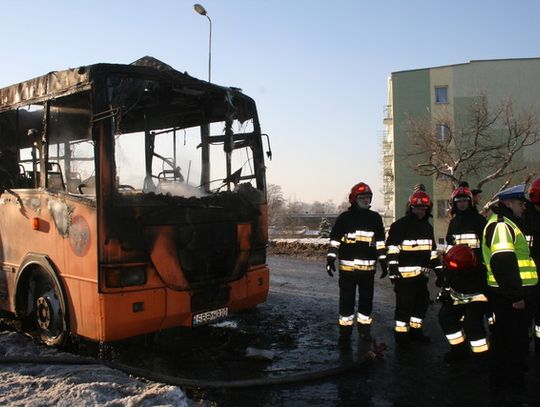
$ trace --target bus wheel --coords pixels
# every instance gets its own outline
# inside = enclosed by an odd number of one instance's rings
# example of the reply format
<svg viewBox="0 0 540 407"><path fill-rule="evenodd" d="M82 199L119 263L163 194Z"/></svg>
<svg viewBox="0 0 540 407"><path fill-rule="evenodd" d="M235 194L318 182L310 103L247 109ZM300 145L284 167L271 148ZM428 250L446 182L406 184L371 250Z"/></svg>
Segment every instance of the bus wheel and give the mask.
<svg viewBox="0 0 540 407"><path fill-rule="evenodd" d="M33 271L30 284L33 289L29 291L31 298L29 298L33 305L33 310L32 314L35 324L36 332L42 342L50 346L62 345L67 337L67 325L64 302L61 289L51 276L42 269Z"/></svg>

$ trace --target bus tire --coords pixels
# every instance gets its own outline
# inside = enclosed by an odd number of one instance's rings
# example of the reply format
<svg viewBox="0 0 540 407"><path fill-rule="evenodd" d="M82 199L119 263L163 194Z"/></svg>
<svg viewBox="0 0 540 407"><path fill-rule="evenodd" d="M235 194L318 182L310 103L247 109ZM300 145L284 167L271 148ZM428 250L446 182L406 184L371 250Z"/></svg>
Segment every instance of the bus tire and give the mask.
<svg viewBox="0 0 540 407"><path fill-rule="evenodd" d="M28 303L31 307L27 315L31 320L31 326L33 326L35 335L45 344L49 346L59 346L64 344L68 336L68 331L64 298L61 289L56 279L51 276L48 271L38 266L33 268L29 277Z"/></svg>

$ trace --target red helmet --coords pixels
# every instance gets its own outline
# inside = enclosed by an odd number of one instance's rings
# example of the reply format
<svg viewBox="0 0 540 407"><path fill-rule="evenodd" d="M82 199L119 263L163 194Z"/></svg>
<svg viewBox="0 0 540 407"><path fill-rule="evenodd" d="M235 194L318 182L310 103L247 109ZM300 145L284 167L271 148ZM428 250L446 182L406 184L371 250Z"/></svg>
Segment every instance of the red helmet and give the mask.
<svg viewBox="0 0 540 407"><path fill-rule="evenodd" d="M373 195L371 188L366 184L362 182L360 182L352 187L349 196L349 201L351 205L355 203L358 195L369 195L371 198Z"/></svg>
<svg viewBox="0 0 540 407"><path fill-rule="evenodd" d="M432 207L432 203L429 195L425 192L421 190L419 190L415 192L409 197L409 203L411 207L418 207L422 206L430 208Z"/></svg>
<svg viewBox="0 0 540 407"><path fill-rule="evenodd" d="M471 190L467 187L460 186L453 191L451 197L451 202L453 203L456 198L468 198L471 203L473 199L473 196Z"/></svg>
<svg viewBox="0 0 540 407"><path fill-rule="evenodd" d="M474 250L467 245L463 244L459 244L451 247L446 253L443 258L444 263L447 269L453 271L465 271L473 269L478 265L478 261L476 256Z"/></svg>
<svg viewBox="0 0 540 407"><path fill-rule="evenodd" d="M540 204L540 178L535 178L537 179L533 180L529 187L528 192L528 200L533 203L536 204Z"/></svg>

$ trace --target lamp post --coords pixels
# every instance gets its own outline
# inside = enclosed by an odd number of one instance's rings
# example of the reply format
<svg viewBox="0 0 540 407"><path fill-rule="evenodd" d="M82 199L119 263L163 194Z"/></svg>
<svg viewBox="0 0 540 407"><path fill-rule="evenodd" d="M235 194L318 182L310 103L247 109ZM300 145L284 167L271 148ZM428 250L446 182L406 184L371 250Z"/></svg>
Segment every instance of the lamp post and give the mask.
<svg viewBox="0 0 540 407"><path fill-rule="evenodd" d="M206 17L208 19L209 23L209 48L208 67L208 82L211 82L211 52L212 30L212 22L210 18L207 14L206 10L202 5L197 3L198 4L194 4L194 10L199 14Z"/></svg>

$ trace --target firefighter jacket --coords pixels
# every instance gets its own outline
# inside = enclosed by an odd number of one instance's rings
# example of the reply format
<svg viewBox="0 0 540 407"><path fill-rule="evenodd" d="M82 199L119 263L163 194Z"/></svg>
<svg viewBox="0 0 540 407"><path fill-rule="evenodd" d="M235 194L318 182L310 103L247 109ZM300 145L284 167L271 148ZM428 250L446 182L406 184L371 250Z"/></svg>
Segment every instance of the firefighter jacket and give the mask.
<svg viewBox="0 0 540 407"><path fill-rule="evenodd" d="M537 265L540 264L540 212L536 209L534 204L530 202L527 202L526 209L524 216L524 222L525 227L523 231L524 232L529 243L530 253L531 251L531 256Z"/></svg>
<svg viewBox="0 0 540 407"><path fill-rule="evenodd" d="M387 249L387 256L386 260L389 268L397 266L402 278L409 278L417 276L423 273L427 274L430 270L435 268L440 269L441 265L437 255L433 229L428 220L429 216L420 219L412 213L409 213L398 220L391 225L386 243Z"/></svg>
<svg viewBox="0 0 540 407"><path fill-rule="evenodd" d="M368 209L361 209L354 205L348 210L340 214L336 220L330 235L330 244L327 256L329 258L334 258L339 257L339 270L344 271L365 271L374 272L376 268L376 264L377 258L384 260L386 251L384 241L384 229L381 216L377 213Z"/></svg>
<svg viewBox="0 0 540 407"><path fill-rule="evenodd" d="M447 284L452 290L452 296L455 300L464 299L476 300L476 294L485 293L486 285L486 269L482 262L481 240L486 223L486 219L476 211L472 209L468 209L464 211L456 210L455 214L450 221L446 237L448 251L453 245L463 244L467 245L474 250L479 263L477 268L473 270L459 271L445 271L445 277ZM481 301L486 301L485 296L477 296Z"/></svg>
<svg viewBox="0 0 540 407"><path fill-rule="evenodd" d="M487 268L487 282L490 287L513 302L519 301L524 298L523 287L536 285L538 281L536 266L530 255L528 243L524 234L518 225L519 220L515 218L509 209L501 205L493 210L495 214L491 216L484 230L482 249L484 261Z"/></svg>

